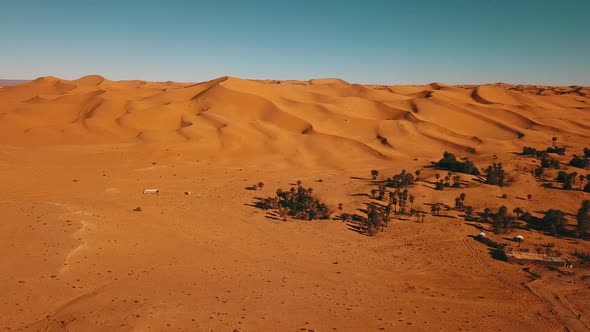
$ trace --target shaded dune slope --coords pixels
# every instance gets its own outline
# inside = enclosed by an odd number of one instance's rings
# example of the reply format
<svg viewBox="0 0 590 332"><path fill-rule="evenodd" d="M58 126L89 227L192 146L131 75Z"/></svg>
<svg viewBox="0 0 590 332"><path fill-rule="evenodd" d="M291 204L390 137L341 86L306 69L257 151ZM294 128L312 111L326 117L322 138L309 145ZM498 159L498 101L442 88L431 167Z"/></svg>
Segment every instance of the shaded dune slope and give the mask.
<svg viewBox="0 0 590 332"><path fill-rule="evenodd" d="M339 158L357 155L379 158L393 158L401 155L430 157L440 154L440 150L467 151L471 153L493 148L514 149L559 134L564 141L590 138L590 100L586 87L548 87L499 84L479 86L449 86L439 83L420 86L366 86L348 83L338 79L320 79L308 81L259 81L225 77L193 85L169 82L111 81L99 76L87 76L73 81L47 77L0 89L0 143L9 144L171 143L193 144L201 149L240 152L253 155L282 153L289 158L317 159L322 156L337 163Z"/></svg>

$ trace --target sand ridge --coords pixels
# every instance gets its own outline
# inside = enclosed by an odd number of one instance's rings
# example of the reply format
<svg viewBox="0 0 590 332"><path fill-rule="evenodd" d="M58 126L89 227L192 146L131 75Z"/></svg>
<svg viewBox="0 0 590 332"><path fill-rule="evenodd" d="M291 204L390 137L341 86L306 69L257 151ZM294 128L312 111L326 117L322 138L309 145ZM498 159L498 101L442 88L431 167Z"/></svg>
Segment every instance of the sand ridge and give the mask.
<svg viewBox="0 0 590 332"><path fill-rule="evenodd" d="M281 221L253 205L258 197L268 197L300 180L334 211L341 202L345 213L360 213L372 200L370 170L379 169L381 178L407 171L421 170L420 180L410 187L417 208L428 212L432 203L453 206L455 197L464 192L475 210L521 207L539 217L550 207L564 211L571 222L588 193L543 187L531 174L539 160L518 154L524 145L545 149L557 137L557 145L567 147L567 156L554 156L565 165L573 155L590 146L589 88L583 87L550 87L498 84L479 86L453 86L437 83L420 86L361 85L334 79L303 81L254 80L226 77L200 83L113 81L94 75L71 81L49 77L0 89L0 182L8 189L0 191L0 294L0 328L28 331L374 331L487 330L524 331L585 330L590 322L590 281L583 269L551 271L543 268L522 266L496 260L487 247L473 238L482 228L489 233L489 224L465 221L463 213L451 209L420 223L407 215L397 216L374 238L356 232L339 219L309 221ZM434 191L437 171L430 165L449 150L481 167L501 161L508 173L508 187L486 185L477 177L458 173L465 187ZM552 244L566 255L590 249L587 240L552 236L530 229L491 237L508 243L517 232L536 245ZM143 195L144 188L159 188L160 195ZM245 189L261 180L265 187L255 191Z"/></svg>
<svg viewBox="0 0 590 332"><path fill-rule="evenodd" d="M477 86L449 86L438 82L422 86L382 86L353 84L337 79L322 79L303 81L248 80L232 77L225 77L197 84L184 84L169 82L113 81L94 75L70 81L52 77L43 77L27 83L6 87L0 91L2 114L0 118L0 142L6 144L85 144L108 143L193 143L197 149L214 146L223 151L245 150L249 153L266 154L277 150L290 151L296 145L313 157L324 152L307 147L306 141L313 140L317 145L334 144L354 154L380 155L387 158L418 153L430 157L429 151L416 151L415 146L436 146L453 150L485 150L502 146L518 146L519 139L526 136L528 140L540 140L539 129L550 130L561 136L582 139L588 139L586 129L590 124L586 110L590 107L587 87L545 87L496 84Z"/></svg>

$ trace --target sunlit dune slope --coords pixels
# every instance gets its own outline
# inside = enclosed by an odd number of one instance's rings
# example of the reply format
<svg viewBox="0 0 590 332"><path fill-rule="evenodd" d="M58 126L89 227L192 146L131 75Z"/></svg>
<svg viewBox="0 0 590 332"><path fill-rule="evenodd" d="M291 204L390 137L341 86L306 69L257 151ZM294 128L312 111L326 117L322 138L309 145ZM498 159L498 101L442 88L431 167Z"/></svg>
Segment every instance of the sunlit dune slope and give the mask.
<svg viewBox="0 0 590 332"><path fill-rule="evenodd" d="M420 86L364 86L337 79L319 79L308 81L245 80L228 76L197 84L182 84L170 82L112 81L99 76L87 76L73 81L46 76L27 83L0 88L0 144L73 144L138 142L153 143L185 143L213 151L240 151L251 154L275 153L307 155L311 158L329 154L336 148L342 158L353 154L384 158L406 155L431 157L440 154L440 150L467 151L475 154L493 149L514 149L531 142L547 142L547 137L557 135L575 140L590 138L590 100L587 87L550 87L498 84L478 86L452 86L436 83Z"/></svg>

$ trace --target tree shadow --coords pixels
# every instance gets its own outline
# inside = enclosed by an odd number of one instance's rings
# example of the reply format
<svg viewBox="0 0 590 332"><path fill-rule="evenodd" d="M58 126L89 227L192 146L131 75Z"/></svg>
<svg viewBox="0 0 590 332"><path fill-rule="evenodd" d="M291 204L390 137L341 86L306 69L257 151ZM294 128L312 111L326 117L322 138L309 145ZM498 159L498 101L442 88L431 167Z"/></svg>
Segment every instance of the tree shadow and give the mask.
<svg viewBox="0 0 590 332"><path fill-rule="evenodd" d="M482 231L486 231L487 229L481 225L480 225L473 223L467 223L465 224L473 227L477 229L478 230Z"/></svg>
<svg viewBox="0 0 590 332"><path fill-rule="evenodd" d="M456 216L448 215L440 214L442 215L435 215L435 216L444 218L453 219L460 219Z"/></svg>
<svg viewBox="0 0 590 332"><path fill-rule="evenodd" d="M481 183L481 184L485 184L485 182L482 178L476 177L473 179L473 181Z"/></svg>
<svg viewBox="0 0 590 332"><path fill-rule="evenodd" d="M530 281L532 281L537 279L541 276L540 275L535 273L530 270L530 267L526 267L522 269L525 272L529 275Z"/></svg>
<svg viewBox="0 0 590 332"><path fill-rule="evenodd" d="M484 236L479 236L469 235L467 236L471 238L478 242L483 244L487 246L488 253L494 260L503 261L508 261L504 250L505 245L496 242Z"/></svg>
<svg viewBox="0 0 590 332"><path fill-rule="evenodd" d="M348 230L350 230L357 233L365 236L369 236L366 232L364 227L361 225L357 223L353 222L347 222Z"/></svg>

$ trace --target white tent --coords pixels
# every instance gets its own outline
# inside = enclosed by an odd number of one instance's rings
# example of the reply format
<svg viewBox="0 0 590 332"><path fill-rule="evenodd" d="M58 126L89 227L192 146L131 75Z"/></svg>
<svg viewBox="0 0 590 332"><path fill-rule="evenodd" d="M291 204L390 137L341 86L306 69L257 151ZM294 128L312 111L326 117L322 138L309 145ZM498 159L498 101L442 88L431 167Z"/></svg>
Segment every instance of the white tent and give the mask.
<svg viewBox="0 0 590 332"><path fill-rule="evenodd" d="M514 237L515 240L519 242L523 241L524 239L525 238L521 235L518 235Z"/></svg>
<svg viewBox="0 0 590 332"><path fill-rule="evenodd" d="M478 232L478 237L485 237L486 234L484 232L480 232L479 234Z"/></svg>

